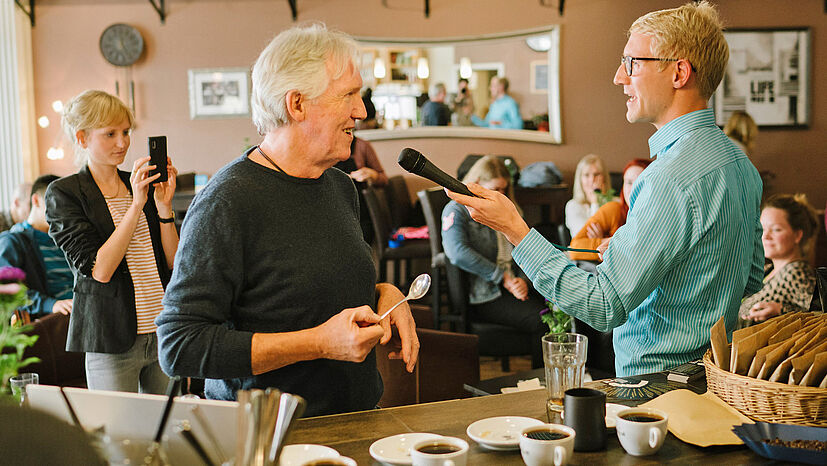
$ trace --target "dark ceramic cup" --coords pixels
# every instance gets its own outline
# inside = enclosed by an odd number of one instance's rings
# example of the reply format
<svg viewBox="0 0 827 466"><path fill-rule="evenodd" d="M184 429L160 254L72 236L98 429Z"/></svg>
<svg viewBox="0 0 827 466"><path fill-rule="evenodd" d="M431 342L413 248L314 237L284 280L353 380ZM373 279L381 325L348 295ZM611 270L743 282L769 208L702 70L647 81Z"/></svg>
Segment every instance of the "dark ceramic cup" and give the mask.
<svg viewBox="0 0 827 466"><path fill-rule="evenodd" d="M607 433L605 422L605 414L606 394L598 390L586 388L574 388L566 391L564 397L564 424L574 429L576 433L574 451L597 451L606 449Z"/></svg>

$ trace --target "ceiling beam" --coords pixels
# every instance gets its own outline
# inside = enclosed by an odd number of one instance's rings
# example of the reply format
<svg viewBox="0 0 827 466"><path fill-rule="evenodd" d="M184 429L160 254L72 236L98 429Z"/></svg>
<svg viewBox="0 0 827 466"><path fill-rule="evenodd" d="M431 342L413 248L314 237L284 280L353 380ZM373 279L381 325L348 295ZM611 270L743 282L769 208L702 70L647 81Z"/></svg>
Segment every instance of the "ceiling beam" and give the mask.
<svg viewBox="0 0 827 466"><path fill-rule="evenodd" d="M158 2L156 5L156 0L149 0L150 3L155 10L159 15L161 23L165 25L166 13L165 4L165 0L157 0Z"/></svg>
<svg viewBox="0 0 827 466"><path fill-rule="evenodd" d="M21 2L21 0L15 0L16 5L23 11L26 16L30 18L31 27L35 27L35 0L29 0L29 5L28 10Z"/></svg>

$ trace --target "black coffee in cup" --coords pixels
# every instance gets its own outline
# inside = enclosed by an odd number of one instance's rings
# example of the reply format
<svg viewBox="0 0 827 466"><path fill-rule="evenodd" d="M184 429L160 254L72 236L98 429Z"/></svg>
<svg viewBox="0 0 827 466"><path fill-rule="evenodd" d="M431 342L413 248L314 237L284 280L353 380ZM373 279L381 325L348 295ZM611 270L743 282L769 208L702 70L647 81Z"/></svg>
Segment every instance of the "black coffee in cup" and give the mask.
<svg viewBox="0 0 827 466"><path fill-rule="evenodd" d="M627 413L620 416L622 419L633 422L642 422L646 423L651 422L657 422L663 420L663 417L656 414L644 413Z"/></svg>
<svg viewBox="0 0 827 466"><path fill-rule="evenodd" d="M523 434L527 438L535 440L541 440L550 441L563 439L569 437L568 433L556 430L546 428L537 429L528 431Z"/></svg>
<svg viewBox="0 0 827 466"><path fill-rule="evenodd" d="M448 444L444 444L438 443L436 444L432 444L420 446L417 450L422 453L429 454L437 455L448 454L460 451L462 449L456 445Z"/></svg>

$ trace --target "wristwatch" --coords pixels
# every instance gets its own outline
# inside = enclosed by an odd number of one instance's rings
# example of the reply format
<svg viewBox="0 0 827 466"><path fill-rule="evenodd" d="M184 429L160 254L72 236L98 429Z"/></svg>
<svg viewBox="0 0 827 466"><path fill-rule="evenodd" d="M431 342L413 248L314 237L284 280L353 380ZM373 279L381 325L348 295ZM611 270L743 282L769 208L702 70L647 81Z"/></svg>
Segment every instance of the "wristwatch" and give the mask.
<svg viewBox="0 0 827 466"><path fill-rule="evenodd" d="M163 218L159 217L158 220L161 223L173 223L175 220L175 213L176 212L172 211L172 216L168 218Z"/></svg>

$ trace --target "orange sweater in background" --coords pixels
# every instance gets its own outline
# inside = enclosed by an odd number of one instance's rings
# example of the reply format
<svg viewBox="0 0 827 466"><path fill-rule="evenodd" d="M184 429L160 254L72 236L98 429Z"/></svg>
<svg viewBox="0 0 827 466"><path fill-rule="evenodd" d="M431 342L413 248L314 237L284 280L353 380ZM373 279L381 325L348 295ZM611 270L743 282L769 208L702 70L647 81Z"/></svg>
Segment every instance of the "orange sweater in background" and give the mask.
<svg viewBox="0 0 827 466"><path fill-rule="evenodd" d="M603 238L589 238L587 235L587 228L591 223L596 223L601 226L607 237L611 237L624 222L622 207L620 201L611 201L600 207L594 215L590 217L584 226L571 241L570 247L581 249L596 249L601 242ZM600 261L597 254L591 253L575 252L573 251L569 253L572 260Z"/></svg>

